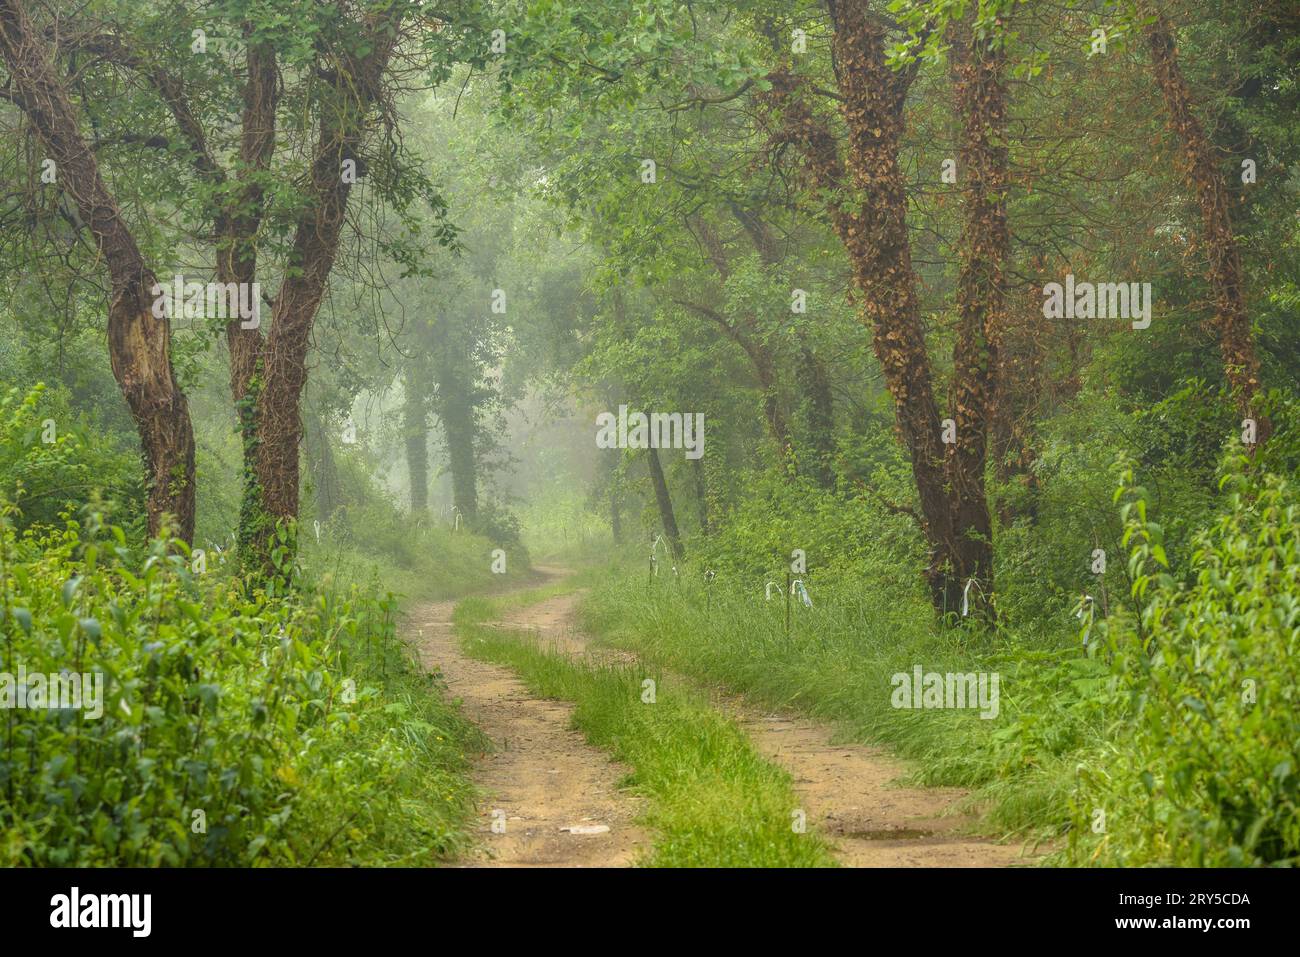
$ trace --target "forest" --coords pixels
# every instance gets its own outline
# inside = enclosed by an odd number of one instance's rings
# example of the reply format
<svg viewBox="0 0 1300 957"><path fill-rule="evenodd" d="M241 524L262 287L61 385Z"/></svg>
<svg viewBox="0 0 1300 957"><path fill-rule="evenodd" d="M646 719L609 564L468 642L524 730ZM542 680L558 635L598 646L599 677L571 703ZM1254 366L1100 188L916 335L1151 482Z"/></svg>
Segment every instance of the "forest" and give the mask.
<svg viewBox="0 0 1300 957"><path fill-rule="evenodd" d="M1088 868L1275 868L1300 864L1300 10L1287 0L0 0L0 864L7 868L990 868L1039 873Z"/></svg>

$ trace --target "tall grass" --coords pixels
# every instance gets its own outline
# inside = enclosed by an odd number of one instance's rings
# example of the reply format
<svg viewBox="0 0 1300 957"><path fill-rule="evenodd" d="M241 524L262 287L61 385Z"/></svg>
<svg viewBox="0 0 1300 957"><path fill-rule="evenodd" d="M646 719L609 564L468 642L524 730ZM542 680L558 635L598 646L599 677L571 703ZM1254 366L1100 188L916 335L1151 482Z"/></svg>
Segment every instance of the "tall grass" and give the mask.
<svg viewBox="0 0 1300 957"><path fill-rule="evenodd" d="M831 587L810 586L813 608L792 600L787 634L783 579L767 601L763 581L716 580L706 588L698 570L688 571L677 584L625 566L604 571L581 608L582 624L612 646L634 650L652 663L729 686L773 707L790 708L840 725L847 739L887 743L915 764L914 780L922 784L975 788L972 804L986 811L986 827L998 833L1023 830L1047 835L1068 826L1075 753L1101 744L1106 718L1085 691L1101 666L1060 635L1021 635L1013 646L986 630L937 627L930 609L898 588L874 592L870 581L841 578ZM1000 677L1000 705L997 718L981 719L977 710L908 710L892 706L894 673L911 674L917 664L930 673L996 672Z"/></svg>

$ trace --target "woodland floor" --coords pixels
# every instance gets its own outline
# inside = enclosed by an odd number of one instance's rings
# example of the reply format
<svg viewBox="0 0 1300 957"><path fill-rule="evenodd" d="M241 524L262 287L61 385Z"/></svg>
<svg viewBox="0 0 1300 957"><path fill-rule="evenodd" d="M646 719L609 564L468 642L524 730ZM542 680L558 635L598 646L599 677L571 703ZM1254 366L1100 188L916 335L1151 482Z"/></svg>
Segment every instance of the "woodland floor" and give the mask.
<svg viewBox="0 0 1300 957"><path fill-rule="evenodd" d="M496 746L475 760L473 778L485 796L480 808L481 849L466 866L629 866L652 845L653 836L637 827L640 799L618 786L627 771L571 727L571 705L533 696L511 670L466 656L450 623L454 602L419 605L410 620L424 666L441 671L453 699L460 699L463 712ZM725 690L709 687L709 700L747 733L760 754L789 773L809 827L833 843L839 862L850 867L997 867L1029 862L1018 846L992 843L962 832L971 819L953 810L965 793L958 789L897 786L906 768L884 748L839 742L834 727L805 717L767 711ZM509 611L501 626L535 632L542 649L567 656L632 665L638 659L630 652L601 647L576 627L576 609L583 593L572 592ZM505 833L492 831L493 812L505 812ZM550 580L565 576L567 569L538 568ZM596 833L581 833L592 825L605 825Z"/></svg>

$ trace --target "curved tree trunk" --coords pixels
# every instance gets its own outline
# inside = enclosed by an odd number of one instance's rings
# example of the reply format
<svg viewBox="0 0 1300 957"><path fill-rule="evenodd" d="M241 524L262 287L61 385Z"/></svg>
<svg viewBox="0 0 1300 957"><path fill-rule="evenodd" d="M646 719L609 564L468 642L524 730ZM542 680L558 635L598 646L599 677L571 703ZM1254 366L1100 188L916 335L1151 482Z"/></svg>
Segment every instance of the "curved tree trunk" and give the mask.
<svg viewBox="0 0 1300 957"><path fill-rule="evenodd" d="M837 140L812 112L794 75L779 70L771 75L771 100L783 110L783 125L777 137L800 145L813 186L833 197L853 196L853 202L832 202L828 208L832 224L848 254L856 286L860 289L862 320L872 331L873 347L894 403L898 431L909 455L920 507L920 520L930 553L926 575L935 607L948 609L961 588L950 568L953 551L952 518L947 492L939 409L935 400L910 253L905 182L899 158L904 127L903 102L911 78L894 72L886 62L884 29L861 3L836 3L834 11L834 39L843 114L848 131L847 168L841 159Z"/></svg>
<svg viewBox="0 0 1300 957"><path fill-rule="evenodd" d="M341 235L349 187L338 174L346 152L342 144L356 139L324 121L317 156L312 168L313 191L319 200L300 217L290 258L290 269L274 302L272 325L261 354L263 381L257 403L258 460L257 479L267 515L273 522L290 525L297 519L299 500L299 448L301 436L300 401L307 378L307 357L312 326L324 294Z"/></svg>
<svg viewBox="0 0 1300 957"><path fill-rule="evenodd" d="M903 104L906 86L886 63L884 29L871 18L864 4L839 4L834 43L840 64L840 87L844 98L843 111L848 127L848 165L861 202L856 214L838 213L833 221L850 255L855 280L862 293L862 316L873 332L873 347L894 402L899 431L909 452L919 503L931 552L927 574L935 607L950 610L962 586L951 573L953 546L950 505L946 491L939 411L933 391L931 369L922 328L908 233L905 181L899 158L904 127ZM820 160L830 172L830 155Z"/></svg>
<svg viewBox="0 0 1300 957"><path fill-rule="evenodd" d="M268 531L274 535L276 527L284 529L288 547L278 569L269 559L269 549L260 556L265 575L283 578L295 551L300 489L301 398L307 379L307 360L314 321L325 293L343 230L352 183L343 174L345 160L360 166L359 149L395 45L406 6L399 4L365 15L365 22L356 27L367 40L354 51L340 51L330 85L323 95L307 190L308 200L297 219L286 272L272 307L272 325L259 354L261 381L256 410L257 454L256 476Z"/></svg>
<svg viewBox="0 0 1300 957"><path fill-rule="evenodd" d="M55 164L57 180L64 192L73 200L107 266L110 278L108 342L112 371L134 419L140 437L149 479L147 507L150 534L160 534L167 514L175 519L170 532L187 541L192 541L195 517L195 444L187 400L176 380L171 359L171 332L169 319L153 315L155 280L100 173L94 153L80 133L77 115L54 67L44 41L34 30L23 5L13 0L0 0L0 52L10 72L14 100L27 116Z"/></svg>
<svg viewBox="0 0 1300 957"><path fill-rule="evenodd" d="M999 60L979 51L976 73L963 76L959 99L963 130L963 153L968 167L976 168L967 202L958 311L961 322L954 354L953 402L958 441L950 452L945 450L911 258L905 180L899 158L903 138L905 98L919 64L897 72L886 62L887 27L864 2L831 3L838 84L847 136L844 160L837 139L814 113L798 78L784 69L771 73L768 100L782 111L782 123L774 138L800 146L812 186L833 198L828 207L831 223L848 252L856 286L862 291L862 320L872 331L873 347L894 403L898 431L909 453L920 509L919 518L930 552L926 575L936 610L956 611L971 580L987 595L992 583L991 530L983 482L989 408L995 390L1000 301L979 298L1001 295L1001 272L1005 259L1005 154L999 129L1004 120Z"/></svg>

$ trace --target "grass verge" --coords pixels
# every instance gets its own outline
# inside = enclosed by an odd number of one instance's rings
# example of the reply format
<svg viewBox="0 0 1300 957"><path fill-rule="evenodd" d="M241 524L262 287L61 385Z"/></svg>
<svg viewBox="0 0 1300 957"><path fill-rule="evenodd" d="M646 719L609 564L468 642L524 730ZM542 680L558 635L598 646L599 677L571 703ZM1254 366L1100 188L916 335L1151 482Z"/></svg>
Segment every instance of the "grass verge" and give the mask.
<svg viewBox="0 0 1300 957"><path fill-rule="evenodd" d="M999 836L1016 834L1029 839L1051 839L1068 829L1077 760L1104 743L1107 717L1088 685L1099 678L1100 663L1047 638L1014 646L1001 645L988 634L938 629L930 616L908 604L874 600L863 582L841 582L839 591L814 587L814 607L793 606L790 633L785 632L785 605L777 588L775 600L765 602L762 584L750 589L719 580L706 592L685 573L681 583L648 584L639 570L609 566L598 572L580 612L581 625L608 646L636 652L641 659L703 681L721 684L769 707L792 709L837 724L849 740L887 744L913 764L913 781L924 786L957 786L974 790L968 805L982 816L981 831ZM892 675L911 674L918 664L925 672L952 673L990 672L1001 676L997 715L982 719L978 710L894 708Z"/></svg>

